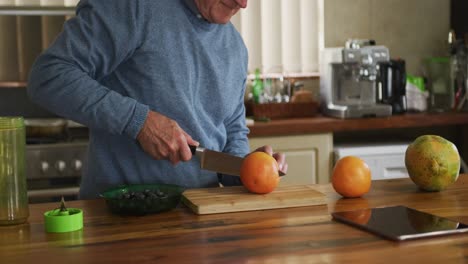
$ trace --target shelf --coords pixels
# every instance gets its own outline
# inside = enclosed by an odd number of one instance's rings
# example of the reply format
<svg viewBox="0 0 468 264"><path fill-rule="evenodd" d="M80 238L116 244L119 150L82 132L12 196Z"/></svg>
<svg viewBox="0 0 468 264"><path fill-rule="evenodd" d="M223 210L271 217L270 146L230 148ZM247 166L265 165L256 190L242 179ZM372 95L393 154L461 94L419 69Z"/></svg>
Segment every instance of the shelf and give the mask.
<svg viewBox="0 0 468 264"><path fill-rule="evenodd" d="M0 6L0 15L23 16L62 16L75 15L75 7L73 6L68 7L62 6Z"/></svg>
<svg viewBox="0 0 468 264"><path fill-rule="evenodd" d="M422 113L398 115L388 117L376 118L346 119L340 119L322 116L307 118L286 119L278 120L273 120L269 122L255 122L253 126L249 126L250 132L249 137L275 136L286 135L315 134L313 133L345 132L402 128L432 127L436 126L459 125L468 125L468 112L448 112L446 113Z"/></svg>
<svg viewBox="0 0 468 264"><path fill-rule="evenodd" d="M320 75L319 74L318 72L310 72L308 73L264 73L260 75L261 80L262 79L295 79L318 79ZM250 80L254 80L256 75L252 73L248 75L248 79Z"/></svg>
<svg viewBox="0 0 468 264"><path fill-rule="evenodd" d="M27 84L26 82L12 81L0 81L0 89L5 88L24 88L28 85Z"/></svg>

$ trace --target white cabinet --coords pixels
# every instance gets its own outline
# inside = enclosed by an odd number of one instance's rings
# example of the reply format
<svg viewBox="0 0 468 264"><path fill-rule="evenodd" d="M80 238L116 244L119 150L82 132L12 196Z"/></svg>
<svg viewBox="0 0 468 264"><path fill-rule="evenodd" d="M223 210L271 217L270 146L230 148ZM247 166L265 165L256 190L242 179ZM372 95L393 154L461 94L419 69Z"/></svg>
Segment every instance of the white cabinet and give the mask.
<svg viewBox="0 0 468 264"><path fill-rule="evenodd" d="M306 184L325 183L329 182L331 164L331 160L333 148L333 138L332 133L317 134L290 136L256 137L249 139L251 151L259 147L266 145L272 146L275 152L281 152L286 154L286 158L288 165L288 171L286 176L282 177L280 185L291 185Z"/></svg>
<svg viewBox="0 0 468 264"><path fill-rule="evenodd" d="M367 163L371 170L371 174L372 180L390 179L397 178L405 178L409 176L404 161L405 157L405 153L409 143L396 143L392 144L386 143L388 144L345 145L335 146L334 150L335 158L334 156L335 161L343 157L351 155L359 157Z"/></svg>

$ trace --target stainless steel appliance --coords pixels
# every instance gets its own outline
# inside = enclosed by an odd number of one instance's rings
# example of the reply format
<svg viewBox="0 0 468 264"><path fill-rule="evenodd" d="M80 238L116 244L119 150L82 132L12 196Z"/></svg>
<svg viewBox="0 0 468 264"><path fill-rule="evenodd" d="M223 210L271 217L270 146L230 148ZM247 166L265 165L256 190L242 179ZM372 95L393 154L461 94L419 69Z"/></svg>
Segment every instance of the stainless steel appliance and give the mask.
<svg viewBox="0 0 468 264"><path fill-rule="evenodd" d="M320 86L321 96L324 101L322 105L324 114L335 117L344 118L378 117L389 116L392 114L392 107L387 104L383 104L378 102L377 76L379 63L389 61L389 50L384 46L377 46L374 41L364 40L348 40L344 48L325 48L321 54L320 77L321 75Z"/></svg>
<svg viewBox="0 0 468 264"><path fill-rule="evenodd" d="M37 143L39 142L27 143L26 148L26 172L28 191L29 202L31 203L59 201L62 196L67 200L74 200L78 198L79 186L83 168L86 164L86 156L88 141L56 141L58 142Z"/></svg>
<svg viewBox="0 0 468 264"><path fill-rule="evenodd" d="M69 126L70 121L57 118L45 118L39 119L26 119L26 173L28 189L29 203L48 202L56 202L60 200L63 195L66 200L73 200L78 198L79 187L84 166L86 166L88 141L88 132L86 127L73 123L73 126Z"/></svg>

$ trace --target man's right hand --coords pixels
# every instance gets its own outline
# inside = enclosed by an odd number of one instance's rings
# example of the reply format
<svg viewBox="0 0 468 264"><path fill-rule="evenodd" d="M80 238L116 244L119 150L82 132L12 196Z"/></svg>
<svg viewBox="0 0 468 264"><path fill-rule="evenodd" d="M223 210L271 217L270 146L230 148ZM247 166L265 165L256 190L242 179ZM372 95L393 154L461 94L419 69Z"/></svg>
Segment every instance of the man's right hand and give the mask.
<svg viewBox="0 0 468 264"><path fill-rule="evenodd" d="M144 151L157 160L165 159L170 160L172 164L176 164L180 161L187 161L191 159L192 155L188 144L198 146L199 144L177 124L177 122L163 115L153 111L150 111L141 130L138 135L137 139Z"/></svg>

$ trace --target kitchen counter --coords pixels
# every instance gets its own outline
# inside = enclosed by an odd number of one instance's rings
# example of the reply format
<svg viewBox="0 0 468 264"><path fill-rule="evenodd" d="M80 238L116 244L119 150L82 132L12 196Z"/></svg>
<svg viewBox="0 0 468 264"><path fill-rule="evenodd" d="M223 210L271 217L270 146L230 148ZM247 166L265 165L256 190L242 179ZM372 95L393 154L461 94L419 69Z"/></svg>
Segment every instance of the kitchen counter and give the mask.
<svg viewBox="0 0 468 264"><path fill-rule="evenodd" d="M330 184L317 185L318 189L327 194L327 205L247 212L232 213L198 216L182 205L173 211L141 217L123 217L110 214L103 200L73 201L67 203L68 207L82 208L84 212L84 230L59 234L45 233L42 213L57 206L56 204L30 204L30 216L28 224L0 228L0 258L2 263L109 263L271 263L346 263L350 262L369 263L464 263L468 258L468 234L463 234L398 243L386 240L355 228L331 220L330 212L381 206L403 205L463 222L468 223L468 174L460 176L459 180L445 191L433 193L422 192L408 179L374 181L370 193L359 199L341 199L333 190Z"/></svg>
<svg viewBox="0 0 468 264"><path fill-rule="evenodd" d="M256 122L250 127L250 132L249 137L276 136L305 134L335 132L345 132L354 131L373 130L395 128L407 128L428 127L454 125L468 125L468 113L455 112L453 113L416 113L377 118L341 119L322 116L307 118L301 118L274 120L267 122Z"/></svg>

